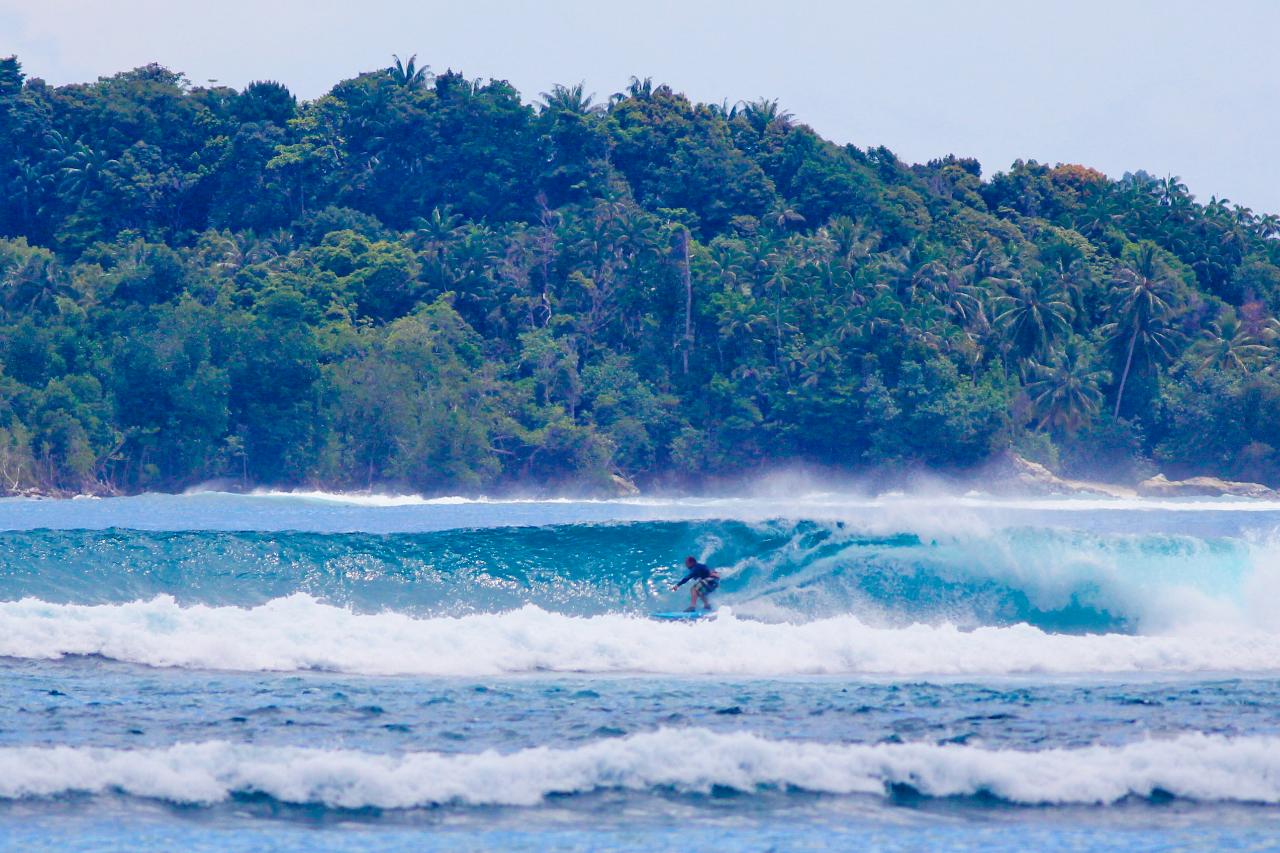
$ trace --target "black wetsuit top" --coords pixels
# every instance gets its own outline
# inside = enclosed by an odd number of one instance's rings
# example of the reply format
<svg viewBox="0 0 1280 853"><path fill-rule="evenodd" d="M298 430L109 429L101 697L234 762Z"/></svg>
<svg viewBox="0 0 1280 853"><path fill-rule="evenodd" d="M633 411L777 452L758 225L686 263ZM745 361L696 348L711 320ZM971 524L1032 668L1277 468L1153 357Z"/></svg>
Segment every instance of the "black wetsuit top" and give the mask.
<svg viewBox="0 0 1280 853"><path fill-rule="evenodd" d="M676 584L676 589L691 580L699 580L711 578L711 570L704 564L696 562L688 571L687 575Z"/></svg>

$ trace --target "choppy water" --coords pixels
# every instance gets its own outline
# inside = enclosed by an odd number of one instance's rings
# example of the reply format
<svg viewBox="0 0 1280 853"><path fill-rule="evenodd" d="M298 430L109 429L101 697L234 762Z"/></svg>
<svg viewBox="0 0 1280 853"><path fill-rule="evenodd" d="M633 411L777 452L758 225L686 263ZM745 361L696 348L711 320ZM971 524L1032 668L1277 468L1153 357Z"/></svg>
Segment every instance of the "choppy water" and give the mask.
<svg viewBox="0 0 1280 853"><path fill-rule="evenodd" d="M634 849L1017 848L1272 846L1280 826L1280 506L1238 501L1016 501L976 498L811 498L612 502L477 502L311 496L201 494L105 500L0 501L0 803L0 846L99 849ZM667 590L686 552L724 570L715 621L669 625L645 617L683 600Z"/></svg>

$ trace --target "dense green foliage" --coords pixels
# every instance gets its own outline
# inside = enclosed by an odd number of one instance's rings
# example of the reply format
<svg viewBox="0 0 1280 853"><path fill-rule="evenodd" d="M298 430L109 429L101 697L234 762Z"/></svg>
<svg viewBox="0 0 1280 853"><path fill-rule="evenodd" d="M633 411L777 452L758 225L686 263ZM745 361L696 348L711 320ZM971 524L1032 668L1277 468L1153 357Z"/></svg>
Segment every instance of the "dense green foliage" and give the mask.
<svg viewBox="0 0 1280 853"><path fill-rule="evenodd" d="M4 488L166 490L217 477L263 484L477 491L519 484L606 486L612 473L650 483L688 484L784 461L854 469L969 469L1009 446L1078 475L1215 474L1280 483L1280 381L1275 354L1280 298L1280 222L1217 199L1200 205L1176 179L1136 174L1114 181L1087 167L1020 162L984 182L977 161L950 157L913 167L886 150L833 145L766 100L737 106L699 104L644 79L598 106L577 87L558 87L530 105L507 83L427 73L412 62L361 75L304 104L275 82L244 89L190 87L180 75L152 65L87 84L52 88L7 59L0 63L0 467Z"/></svg>

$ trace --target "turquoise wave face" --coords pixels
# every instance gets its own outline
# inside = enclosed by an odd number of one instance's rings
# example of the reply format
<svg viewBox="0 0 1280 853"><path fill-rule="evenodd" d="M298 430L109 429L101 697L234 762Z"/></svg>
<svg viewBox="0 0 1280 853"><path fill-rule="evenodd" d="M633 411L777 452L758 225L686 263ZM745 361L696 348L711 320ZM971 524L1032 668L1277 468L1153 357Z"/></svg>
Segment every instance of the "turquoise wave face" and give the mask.
<svg viewBox="0 0 1280 853"><path fill-rule="evenodd" d="M764 619L803 620L853 612L865 621L893 624L950 622L969 627L1025 623L1056 632L1144 631L1154 614L1165 620L1178 617L1170 608L1212 603L1238 605L1254 556L1245 541L1160 535L1118 536L1035 528L940 539L905 533L872 537L836 523L700 521L599 524L457 530L420 534L349 534L39 530L0 534L0 599L38 598L53 603L120 603L167 594L184 604L253 605L298 592L367 613L386 610L432 616L502 611L527 605L575 615L669 609L684 597L669 590L685 554L694 554L726 574L718 599L740 614Z"/></svg>

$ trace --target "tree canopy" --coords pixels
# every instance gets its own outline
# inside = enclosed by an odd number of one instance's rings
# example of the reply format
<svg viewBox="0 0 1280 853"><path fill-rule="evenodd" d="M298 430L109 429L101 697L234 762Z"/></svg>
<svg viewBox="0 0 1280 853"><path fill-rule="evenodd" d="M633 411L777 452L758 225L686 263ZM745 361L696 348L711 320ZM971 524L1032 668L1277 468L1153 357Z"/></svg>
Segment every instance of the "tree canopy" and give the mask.
<svg viewBox="0 0 1280 853"><path fill-rule="evenodd" d="M1020 161L986 179L975 159L951 156L911 166L883 147L864 149L825 140L772 100L704 105L646 77L601 100L578 84L559 85L530 102L505 81L436 72L413 56L340 82L319 99L301 103L279 82L256 82L243 89L192 86L183 75L153 64L88 83L54 87L25 74L17 58L0 59L0 489L91 491L177 489L214 478L261 485L479 492L516 486L607 489L612 476L682 487L790 461L850 470L965 470L1011 447L1076 476L1162 467L1174 474L1217 474L1280 485L1280 220L1215 197L1200 203L1178 179L1137 172L1115 180L1082 165Z"/></svg>

